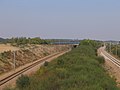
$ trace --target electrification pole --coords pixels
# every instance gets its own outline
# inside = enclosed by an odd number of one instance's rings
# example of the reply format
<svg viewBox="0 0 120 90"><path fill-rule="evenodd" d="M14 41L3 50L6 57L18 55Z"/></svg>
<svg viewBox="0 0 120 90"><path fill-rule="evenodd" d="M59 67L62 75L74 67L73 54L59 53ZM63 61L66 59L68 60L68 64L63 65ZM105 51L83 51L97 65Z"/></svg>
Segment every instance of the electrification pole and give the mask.
<svg viewBox="0 0 120 90"><path fill-rule="evenodd" d="M117 44L116 46L116 56L117 54Z"/></svg>
<svg viewBox="0 0 120 90"><path fill-rule="evenodd" d="M111 41L110 43L110 54L111 52Z"/></svg>
<svg viewBox="0 0 120 90"><path fill-rule="evenodd" d="M14 67L14 71L16 67L15 62L16 64L15 60L15 56L16 58L15 54L16 56L15 51L13 51L13 57Z"/></svg>

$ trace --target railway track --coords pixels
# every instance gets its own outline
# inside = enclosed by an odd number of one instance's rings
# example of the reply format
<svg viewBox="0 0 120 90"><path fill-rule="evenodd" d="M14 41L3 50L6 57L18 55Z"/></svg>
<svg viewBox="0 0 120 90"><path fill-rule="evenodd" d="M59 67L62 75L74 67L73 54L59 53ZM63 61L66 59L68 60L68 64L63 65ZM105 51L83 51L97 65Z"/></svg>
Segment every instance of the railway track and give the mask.
<svg viewBox="0 0 120 90"><path fill-rule="evenodd" d="M103 55L102 56L106 57L114 64L118 67L120 67L120 60L117 59L108 53L103 49L102 51L101 49L101 51Z"/></svg>
<svg viewBox="0 0 120 90"><path fill-rule="evenodd" d="M0 80L0 87L11 80L20 75L34 67L40 64L41 63L42 63L48 59L58 55L64 52L60 52L58 53L57 53L53 55L47 57L39 61L35 62L32 64L14 73Z"/></svg>

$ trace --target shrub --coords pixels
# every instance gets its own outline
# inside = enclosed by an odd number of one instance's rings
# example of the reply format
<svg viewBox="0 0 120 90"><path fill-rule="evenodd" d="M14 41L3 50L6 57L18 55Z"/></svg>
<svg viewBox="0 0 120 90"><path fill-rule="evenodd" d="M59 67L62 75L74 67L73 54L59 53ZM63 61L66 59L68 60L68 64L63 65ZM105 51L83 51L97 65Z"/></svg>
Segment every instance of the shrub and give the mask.
<svg viewBox="0 0 120 90"><path fill-rule="evenodd" d="M62 59L58 59L57 61L57 65L63 65L64 64L64 60Z"/></svg>
<svg viewBox="0 0 120 90"><path fill-rule="evenodd" d="M49 62L47 61L45 61L44 64L44 66L48 66Z"/></svg>
<svg viewBox="0 0 120 90"><path fill-rule="evenodd" d="M30 85L30 81L29 77L25 75L20 75L22 76L18 78L16 82L17 87L21 89L26 87Z"/></svg>
<svg viewBox="0 0 120 90"><path fill-rule="evenodd" d="M105 61L104 57L98 56L96 59L96 61L97 59L100 64L104 64L105 62Z"/></svg>

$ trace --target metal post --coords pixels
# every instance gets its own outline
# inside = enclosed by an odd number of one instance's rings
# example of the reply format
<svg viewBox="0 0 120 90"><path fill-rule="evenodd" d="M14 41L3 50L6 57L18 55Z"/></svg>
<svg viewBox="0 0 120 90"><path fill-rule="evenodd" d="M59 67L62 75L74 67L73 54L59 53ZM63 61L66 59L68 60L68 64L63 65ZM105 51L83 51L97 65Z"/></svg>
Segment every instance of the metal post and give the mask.
<svg viewBox="0 0 120 90"><path fill-rule="evenodd" d="M14 67L14 71L16 66L15 63L16 63L15 60L15 51L13 51L13 55Z"/></svg>
<svg viewBox="0 0 120 90"><path fill-rule="evenodd" d="M104 41L104 46L105 48L106 44Z"/></svg>
<svg viewBox="0 0 120 90"><path fill-rule="evenodd" d="M117 44L116 46L116 56L117 54Z"/></svg>
<svg viewBox="0 0 120 90"><path fill-rule="evenodd" d="M60 44L60 38L59 40L59 46Z"/></svg>
<svg viewBox="0 0 120 90"><path fill-rule="evenodd" d="M110 43L110 54L111 52L111 41Z"/></svg>

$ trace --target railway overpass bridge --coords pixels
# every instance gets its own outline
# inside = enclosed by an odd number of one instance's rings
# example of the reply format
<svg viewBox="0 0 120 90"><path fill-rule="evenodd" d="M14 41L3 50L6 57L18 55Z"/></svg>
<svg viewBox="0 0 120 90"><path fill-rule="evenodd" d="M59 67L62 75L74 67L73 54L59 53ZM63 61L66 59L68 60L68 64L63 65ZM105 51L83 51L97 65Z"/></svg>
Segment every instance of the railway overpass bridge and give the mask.
<svg viewBox="0 0 120 90"><path fill-rule="evenodd" d="M78 41L74 42L76 41L73 41L69 42L55 42L51 44L60 45L70 45L75 48L78 46L79 46L80 42Z"/></svg>

